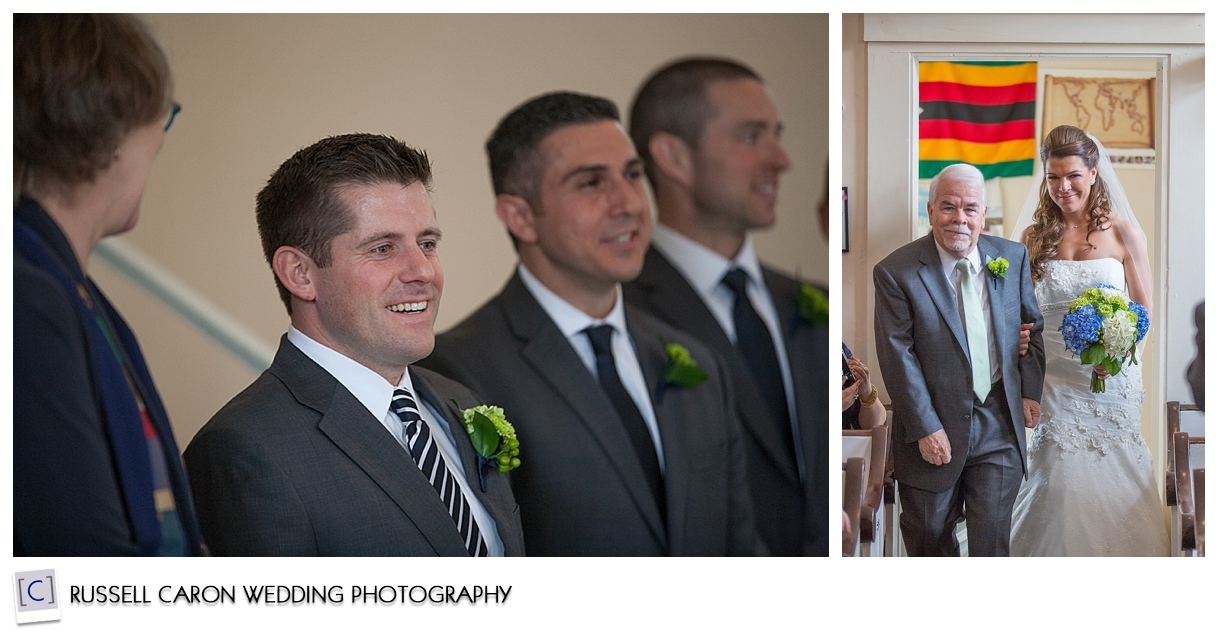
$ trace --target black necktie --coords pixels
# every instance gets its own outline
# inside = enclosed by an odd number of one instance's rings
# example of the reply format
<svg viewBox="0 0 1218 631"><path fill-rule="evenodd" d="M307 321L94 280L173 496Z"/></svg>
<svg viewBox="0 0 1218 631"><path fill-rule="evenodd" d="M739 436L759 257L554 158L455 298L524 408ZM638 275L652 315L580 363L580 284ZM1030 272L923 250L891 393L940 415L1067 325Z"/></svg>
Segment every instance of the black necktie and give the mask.
<svg viewBox="0 0 1218 631"><path fill-rule="evenodd" d="M489 551L474 518L469 504L456 480L447 466L443 456L431 433L427 424L421 417L408 389L399 388L394 391L391 408L404 425L404 436L409 453L421 471L428 479L449 511L470 555L475 556L487 556Z"/></svg>
<svg viewBox="0 0 1218 631"><path fill-rule="evenodd" d="M622 384L619 378L611 347L613 326L606 324L589 327L584 330L590 340L595 357L599 382L616 410L637 453L645 475L655 497L662 517L665 515L665 494L662 475L653 441L645 422L635 403Z"/></svg>
<svg viewBox="0 0 1218 631"><path fill-rule="evenodd" d="M733 268L724 277L722 282L733 291L735 297L733 307L733 317L736 334L736 345L744 357L774 420L778 433L793 461L796 457L785 388L773 340L769 330L754 308L746 292L748 276L742 268Z"/></svg>

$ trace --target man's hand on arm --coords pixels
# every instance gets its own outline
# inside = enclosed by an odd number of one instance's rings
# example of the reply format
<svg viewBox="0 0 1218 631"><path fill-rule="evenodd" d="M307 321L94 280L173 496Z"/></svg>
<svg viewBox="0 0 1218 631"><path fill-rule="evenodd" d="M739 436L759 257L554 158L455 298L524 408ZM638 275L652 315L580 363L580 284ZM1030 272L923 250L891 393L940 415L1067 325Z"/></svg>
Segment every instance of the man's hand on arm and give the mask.
<svg viewBox="0 0 1218 631"><path fill-rule="evenodd" d="M1023 403L1026 428L1034 428L1038 424L1041 412L1040 405L1037 401L1027 398L1023 398Z"/></svg>
<svg viewBox="0 0 1218 631"><path fill-rule="evenodd" d="M951 446L944 429L939 429L933 433L918 440L919 448L923 459L932 464L939 466L951 462Z"/></svg>
<svg viewBox="0 0 1218 631"><path fill-rule="evenodd" d="M1030 332L1033 326L1033 323L1023 323L1020 328L1019 341L1019 354L1021 357L1026 355L1029 349L1030 337Z"/></svg>

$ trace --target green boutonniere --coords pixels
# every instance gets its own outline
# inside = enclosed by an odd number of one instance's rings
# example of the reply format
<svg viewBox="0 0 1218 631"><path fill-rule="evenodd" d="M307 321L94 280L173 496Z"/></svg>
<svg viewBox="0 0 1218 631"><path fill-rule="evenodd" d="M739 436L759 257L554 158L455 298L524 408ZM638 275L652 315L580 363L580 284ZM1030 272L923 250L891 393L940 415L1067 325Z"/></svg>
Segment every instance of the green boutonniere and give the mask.
<svg viewBox="0 0 1218 631"><path fill-rule="evenodd" d="M665 344L668 359L664 373L664 383L686 387L696 386L707 380L708 376L696 363L692 358L688 350L683 345L675 344Z"/></svg>
<svg viewBox="0 0 1218 631"><path fill-rule="evenodd" d="M1006 273L1009 267L1009 262L1004 258L1000 257L995 259L987 255L986 258L986 268L994 275L1004 279L1007 278Z"/></svg>
<svg viewBox="0 0 1218 631"><path fill-rule="evenodd" d="M802 284L799 299L799 313L801 318L810 324L819 325L827 325L829 321L829 301L827 295L819 289L808 284Z"/></svg>
<svg viewBox="0 0 1218 631"><path fill-rule="evenodd" d="M478 455L478 470L482 491L486 492L485 472L492 467L505 473L520 466L519 452L519 442L513 425L506 420L503 408L483 405L461 410L454 399L452 402L460 411L465 428Z"/></svg>

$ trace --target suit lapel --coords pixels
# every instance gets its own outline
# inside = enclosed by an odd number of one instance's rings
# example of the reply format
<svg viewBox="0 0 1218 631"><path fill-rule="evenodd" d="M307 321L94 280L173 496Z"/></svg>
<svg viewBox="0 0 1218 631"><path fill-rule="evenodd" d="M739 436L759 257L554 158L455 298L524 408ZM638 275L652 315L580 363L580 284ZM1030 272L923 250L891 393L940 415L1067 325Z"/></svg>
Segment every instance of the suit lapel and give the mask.
<svg viewBox="0 0 1218 631"><path fill-rule="evenodd" d="M674 327L687 332L709 346L723 357L728 366L737 400L737 408L742 424L776 467L792 480L798 480L799 474L784 449L784 441L768 417L768 408L754 379L744 357L730 340L701 297L668 259L653 247L648 250L644 270L634 284L646 297L646 309ZM781 309L779 313L781 327L783 314Z"/></svg>
<svg viewBox="0 0 1218 631"><path fill-rule="evenodd" d="M467 481L475 493L481 493L478 473L477 454L474 450L466 432L463 419L458 418L458 411L451 400L441 400L428 381L420 376L417 372L411 371L412 383L420 398L432 407L448 423L453 439L454 444L461 459L461 465Z"/></svg>
<svg viewBox="0 0 1218 631"><path fill-rule="evenodd" d="M1008 330L1014 330L1018 327L1018 323L1008 323L1006 318L1005 299L1006 284L1003 279L987 272L985 273L990 310L991 322L991 330L990 335L995 338L999 364L1004 367L1008 361L1006 345L1001 342L1004 332ZM999 253L985 238L981 238L978 243L978 248L983 266L988 257L996 259ZM1005 378L1005 368L1002 372Z"/></svg>
<svg viewBox="0 0 1218 631"><path fill-rule="evenodd" d="M487 471L487 491L483 492L479 480L478 457L466 432L463 419L458 416L460 407L471 407L478 404L473 402L458 402L456 408L453 401L435 389L430 381L416 370L411 369L412 383L420 398L431 406L449 425L455 446L461 459L461 465L472 493L476 495L496 524L500 538L504 545L504 556L522 555L522 543L519 549L512 539L509 525L515 522L514 510L516 502L507 500L510 496L507 492L507 479L495 469Z"/></svg>
<svg viewBox="0 0 1218 631"><path fill-rule="evenodd" d="M922 280L933 303L947 324L960 348L967 354L968 348L967 340L957 304L952 290L943 271L942 262L932 236L924 237L927 246L920 257L923 267L919 269L918 274Z"/></svg>
<svg viewBox="0 0 1218 631"><path fill-rule="evenodd" d="M518 275L514 275L502 293L501 300L507 321L514 334L524 342L521 355L531 368L549 384L554 394L565 402L575 413L574 419L595 439L657 538L662 543L666 541L661 517L649 486L642 472L642 466L623 425L612 412L613 405L565 337L521 282Z"/></svg>
<svg viewBox="0 0 1218 631"><path fill-rule="evenodd" d="M661 319L690 333L723 354L725 350L735 351L735 347L697 292L674 265L652 246L647 253L643 270L634 284L648 295L647 309Z"/></svg>
<svg viewBox="0 0 1218 631"><path fill-rule="evenodd" d="M447 556L468 554L447 510L434 489L401 446L353 395L336 380L289 342L285 337L281 342L279 353L271 369L291 390L299 402L322 413L317 429L325 435L389 496L427 539L438 555Z"/></svg>
<svg viewBox="0 0 1218 631"><path fill-rule="evenodd" d="M663 380L663 370L667 363L667 353L659 338L659 332L646 325L632 307L628 306L626 312L628 329L634 344L649 391L662 445L694 445L698 442L689 432L695 427L696 419L687 418L688 410L676 396L662 396L661 392L666 386ZM667 505L668 532L672 534L669 541L669 553L675 556L680 555L684 542L679 539L679 533L686 532L686 510L690 503L692 479L686 474L694 468L692 458L697 455L690 448L664 449L665 467L665 489Z"/></svg>

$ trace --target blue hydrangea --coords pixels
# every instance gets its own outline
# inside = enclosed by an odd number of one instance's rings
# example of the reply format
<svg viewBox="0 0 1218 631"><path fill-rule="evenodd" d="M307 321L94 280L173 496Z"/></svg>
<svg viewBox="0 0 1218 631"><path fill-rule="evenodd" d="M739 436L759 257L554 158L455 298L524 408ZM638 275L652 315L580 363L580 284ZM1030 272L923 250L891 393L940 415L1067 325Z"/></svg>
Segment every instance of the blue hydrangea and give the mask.
<svg viewBox="0 0 1218 631"><path fill-rule="evenodd" d="M1136 323L1137 336L1136 341L1142 341L1147 333L1150 325L1148 313L1143 305L1133 301L1129 301L1130 310L1137 315L1137 325Z"/></svg>
<svg viewBox="0 0 1218 631"><path fill-rule="evenodd" d="M1090 346L1099 340L1102 319L1093 305L1084 305L1068 313L1064 316L1061 328L1065 344L1068 350L1075 355L1079 355Z"/></svg>

